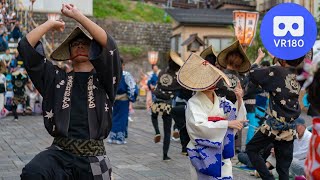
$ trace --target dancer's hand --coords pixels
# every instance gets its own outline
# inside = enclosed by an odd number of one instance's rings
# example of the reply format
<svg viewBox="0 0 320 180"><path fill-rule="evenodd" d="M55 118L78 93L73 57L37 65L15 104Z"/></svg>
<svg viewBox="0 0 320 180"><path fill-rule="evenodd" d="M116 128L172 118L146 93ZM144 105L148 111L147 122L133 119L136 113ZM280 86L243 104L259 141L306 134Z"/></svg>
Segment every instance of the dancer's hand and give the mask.
<svg viewBox="0 0 320 180"><path fill-rule="evenodd" d="M106 31L99 26L83 14L75 5L71 4L62 4L62 6L61 13L66 16L75 20L83 26L89 33L102 47L106 47L107 43L107 36Z"/></svg>
<svg viewBox="0 0 320 180"><path fill-rule="evenodd" d="M265 54L260 47L258 50L258 56L254 63L256 64L260 64L265 56Z"/></svg>
<svg viewBox="0 0 320 180"><path fill-rule="evenodd" d="M57 31L59 32L63 32L65 28L65 22L61 20L48 20L48 21L52 27L51 26L51 30Z"/></svg>
<svg viewBox="0 0 320 180"><path fill-rule="evenodd" d="M274 148L271 148L270 152L273 157L275 157L275 153Z"/></svg>
<svg viewBox="0 0 320 180"><path fill-rule="evenodd" d="M228 127L234 129L241 130L243 127L243 123L248 122L248 120L231 120L233 121L228 121Z"/></svg>
<svg viewBox="0 0 320 180"><path fill-rule="evenodd" d="M263 58L265 57L265 53L262 51L261 46L258 50L258 58L264 59Z"/></svg>
<svg viewBox="0 0 320 180"><path fill-rule="evenodd" d="M62 6L61 13L66 16L70 18L76 19L75 18L79 15L81 15L81 12L75 5L71 4L67 4L63 3Z"/></svg>
<svg viewBox="0 0 320 180"><path fill-rule="evenodd" d="M240 81L239 82L238 80L237 85L234 90L234 92L238 101L242 100L242 98L244 94L243 89L242 89Z"/></svg>

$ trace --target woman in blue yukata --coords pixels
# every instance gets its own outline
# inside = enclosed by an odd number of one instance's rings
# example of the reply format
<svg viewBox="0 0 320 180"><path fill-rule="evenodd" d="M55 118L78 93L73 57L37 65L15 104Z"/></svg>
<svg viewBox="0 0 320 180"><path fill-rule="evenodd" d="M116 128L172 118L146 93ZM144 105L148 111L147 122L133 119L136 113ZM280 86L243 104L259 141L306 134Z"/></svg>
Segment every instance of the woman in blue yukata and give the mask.
<svg viewBox="0 0 320 180"><path fill-rule="evenodd" d="M247 122L246 117L246 110L242 99L243 91L239 82L234 90L237 100L234 104L223 97L218 97L215 92L215 87L218 81L222 79L226 82L227 85L230 85L229 79L224 73L196 54L192 54L179 71L178 76L178 82L184 87L193 91L197 91L195 95L188 101L186 112L186 125L190 140L187 150L191 163L191 180L220 180L232 179L232 164L230 158L234 157L234 137L235 131L243 129L243 123Z"/></svg>
<svg viewBox="0 0 320 180"><path fill-rule="evenodd" d="M127 138L127 134L129 111L129 106L130 102L135 102L137 95L137 89L136 84L132 75L128 72L123 70L122 75L118 88L116 97L115 98L115 102L113 108L113 113L112 128L109 136L108 143L119 144L126 144L125 138ZM123 69L124 69L124 64L122 59L121 58L122 68Z"/></svg>

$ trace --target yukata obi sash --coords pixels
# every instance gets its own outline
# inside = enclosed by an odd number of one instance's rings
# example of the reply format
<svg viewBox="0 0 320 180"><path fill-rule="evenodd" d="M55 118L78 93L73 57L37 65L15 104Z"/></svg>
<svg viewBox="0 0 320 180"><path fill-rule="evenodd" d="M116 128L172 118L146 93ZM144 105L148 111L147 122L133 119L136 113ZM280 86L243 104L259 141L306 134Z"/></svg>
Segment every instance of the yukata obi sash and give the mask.
<svg viewBox="0 0 320 180"><path fill-rule="evenodd" d="M231 158L235 155L234 142L235 144L234 136L235 138L234 129L228 128L224 137L223 142L213 142L209 140L205 139L195 139L196 144L194 149L187 149L189 157L194 168L199 172L206 175L216 177L221 177L222 173L223 159L227 159ZM228 118L224 118L216 116L208 117L208 121L215 122L222 120L236 120L236 108L231 108L230 114Z"/></svg>

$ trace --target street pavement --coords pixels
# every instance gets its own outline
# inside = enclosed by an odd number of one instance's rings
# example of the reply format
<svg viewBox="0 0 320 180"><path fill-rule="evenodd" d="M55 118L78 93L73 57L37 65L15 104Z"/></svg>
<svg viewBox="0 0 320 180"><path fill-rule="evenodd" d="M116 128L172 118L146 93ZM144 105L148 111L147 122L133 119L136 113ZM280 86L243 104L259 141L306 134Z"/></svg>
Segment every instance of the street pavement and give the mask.
<svg viewBox="0 0 320 180"><path fill-rule="evenodd" d="M169 156L173 159L169 162L162 161L162 143L154 144L153 139L154 132L150 117L145 110L136 110L132 116L133 122L129 122L129 137L126 145L110 145L106 143L106 150L113 166L113 171L114 179L119 180L145 180L149 179L158 180L179 180L190 179L189 166L189 161L187 157L180 154L181 149L180 142L171 141ZM18 180L21 173L21 169L38 153L43 150L51 144L53 138L45 130L41 116L20 116L18 122L11 121L14 117L10 116L0 120L0 179L5 180ZM233 168L234 180L244 180L257 179L250 176L248 171L244 171L237 168ZM159 124L162 129L162 119L159 117ZM233 163L238 162L234 158Z"/></svg>

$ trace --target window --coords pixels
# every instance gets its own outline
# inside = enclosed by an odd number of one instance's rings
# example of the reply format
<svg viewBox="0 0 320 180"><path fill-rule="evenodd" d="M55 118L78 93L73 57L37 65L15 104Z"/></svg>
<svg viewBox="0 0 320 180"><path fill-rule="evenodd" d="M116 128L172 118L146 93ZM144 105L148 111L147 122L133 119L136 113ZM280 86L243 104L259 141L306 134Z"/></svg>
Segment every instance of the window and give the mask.
<svg viewBox="0 0 320 180"><path fill-rule="evenodd" d="M179 35L174 35L176 36L171 37L171 50L175 51L180 54L182 53L182 46L181 48L182 40L180 33Z"/></svg>
<svg viewBox="0 0 320 180"><path fill-rule="evenodd" d="M212 45L215 51L218 52L219 52L228 46L233 42L233 39L231 38L227 38L211 37L205 37L205 43L207 48L208 46Z"/></svg>
<svg viewBox="0 0 320 180"><path fill-rule="evenodd" d="M171 37L171 45L170 49L173 50L175 50L176 44L176 38L175 37Z"/></svg>

